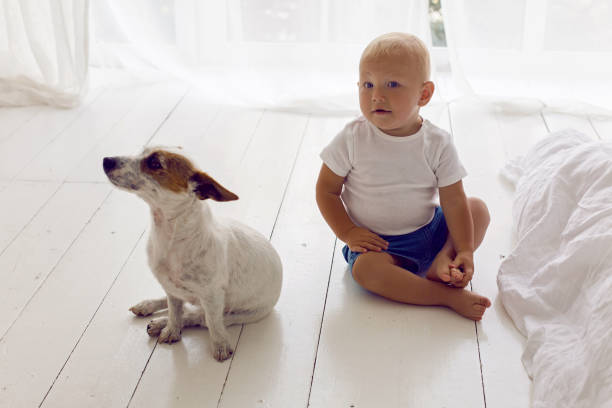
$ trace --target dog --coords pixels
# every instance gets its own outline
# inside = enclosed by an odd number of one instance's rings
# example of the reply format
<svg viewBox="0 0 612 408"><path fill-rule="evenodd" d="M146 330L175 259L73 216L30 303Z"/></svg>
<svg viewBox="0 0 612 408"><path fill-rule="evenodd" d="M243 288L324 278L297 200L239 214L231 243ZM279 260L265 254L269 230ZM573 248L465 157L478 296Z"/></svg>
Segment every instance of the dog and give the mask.
<svg viewBox="0 0 612 408"><path fill-rule="evenodd" d="M150 206L152 221L147 249L149 267L166 293L166 298L142 301L129 309L138 316L146 316L163 309L168 309L168 316L152 320L146 329L150 336L158 336L160 342L171 343L179 341L183 327L200 326L207 327L210 333L213 357L220 362L233 355L226 326L258 321L270 313L279 298L282 284L282 265L278 253L263 235L238 221L214 217L206 200L211 199L219 202L237 200L238 196L225 188L207 174L199 170L183 154L162 148L145 148L139 156L103 157L103 169L111 183L121 189L136 194ZM186 301L196 308L183 308Z"/></svg>

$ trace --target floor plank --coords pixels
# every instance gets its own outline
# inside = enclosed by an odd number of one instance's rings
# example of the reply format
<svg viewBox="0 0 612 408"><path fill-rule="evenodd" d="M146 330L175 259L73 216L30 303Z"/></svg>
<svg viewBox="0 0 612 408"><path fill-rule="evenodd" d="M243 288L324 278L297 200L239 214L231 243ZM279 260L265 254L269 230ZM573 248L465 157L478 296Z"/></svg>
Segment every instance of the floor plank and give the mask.
<svg viewBox="0 0 612 408"><path fill-rule="evenodd" d="M126 407L153 350L156 344L156 340L146 335L146 327L151 318L136 318L128 309L141 300L160 296L162 289L149 270L146 257L147 234L143 234L125 266L89 325L46 398L42 407Z"/></svg>
<svg viewBox="0 0 612 408"><path fill-rule="evenodd" d="M271 234L285 191L307 124L307 116L281 112L273 112L267 111L258 123L252 138L243 153L238 167L234 169L227 182L227 186L239 196L239 200L226 203L212 203L219 215L236 217L244 221L267 237ZM233 157L231 152L228 156Z"/></svg>
<svg viewBox="0 0 612 408"><path fill-rule="evenodd" d="M598 117L590 117L589 119L596 132L598 136L601 140L612 140L612 117Z"/></svg>
<svg viewBox="0 0 612 408"><path fill-rule="evenodd" d="M364 291L353 280L340 251L342 244L338 243L335 253L310 401L310 407L421 407L484 407L476 338L473 323L451 311L440 307L420 307L392 302Z"/></svg>
<svg viewBox="0 0 612 408"><path fill-rule="evenodd" d="M525 340L516 329L499 300L496 278L501 259L512 250L512 208L513 192L499 177L499 172L508 159L524 154L534 142L547 134L547 130L539 113L521 116L500 113L487 104L451 104L451 121L453 125L453 133L464 164L480 163L468 169L468 176L464 182L467 195L481 198L487 203L491 216L491 222L482 246L475 252L475 273L472 283L473 290L490 298L493 303L481 322L477 324L484 388L487 406L500 407L528 406L531 383L521 363ZM487 140L482 145L468 141ZM488 171L481 167L485 163Z"/></svg>
<svg viewBox="0 0 612 408"><path fill-rule="evenodd" d="M0 107L0 143L14 136L17 130L34 117L44 108L41 106L28 106L24 107Z"/></svg>
<svg viewBox="0 0 612 408"><path fill-rule="evenodd" d="M560 131L566 129L574 129L582 133L597 141L598 136L587 116L563 114L564 113L552 113L544 112L543 116L550 132Z"/></svg>
<svg viewBox="0 0 612 408"><path fill-rule="evenodd" d="M546 137L549 133L541 113L537 112L521 114L516 112L516 114L499 112L494 112L493 117L497 124L500 138L501 136L504 153L503 159L507 160L514 159L520 156L524 156L534 144ZM506 162L498 164L498 168L493 170L499 170Z"/></svg>
<svg viewBox="0 0 612 408"><path fill-rule="evenodd" d="M206 133L212 122L218 114L221 109L217 106L211 105L204 94L195 90L190 90L182 99L178 105L159 129L151 136L146 145L153 146L169 146L173 147L180 146L187 152L192 151L193 147L198 145Z"/></svg>
<svg viewBox="0 0 612 408"><path fill-rule="evenodd" d="M24 227L28 225L32 219L45 204L57 191L61 184L54 182L12 182L0 191L0 202L2 206L2 211L0 211L0 255L5 251L8 244L14 240Z"/></svg>
<svg viewBox="0 0 612 408"><path fill-rule="evenodd" d="M64 184L18 236L0 257L0 279L3 283L0 287L0 309L4 311L0 316L0 339L4 335L29 300L34 294L37 288L41 286L58 262L108 194L111 189L105 185L79 184ZM74 207L75 198L80 203Z"/></svg>
<svg viewBox="0 0 612 408"><path fill-rule="evenodd" d="M159 127L163 125L166 119L187 92L186 84L160 83L152 86L143 100L135 106L133 110L112 129L107 136L102 139L85 154L77 165L70 169L66 180L82 182L86 181L107 183L107 179L102 168L102 158L110 156L130 155L139 153Z"/></svg>
<svg viewBox="0 0 612 408"><path fill-rule="evenodd" d="M72 109L58 109L50 107L42 107L39 114L17 129L11 137L0 141L0 150L12 153L4 156L0 163L0 179L11 180L15 178L19 172L29 165L36 156L49 144L65 131L79 121L83 116L90 119L85 120L93 121L94 114L87 115L91 106L104 91L104 88L90 91L79 107Z"/></svg>
<svg viewBox="0 0 612 408"><path fill-rule="evenodd" d="M122 266L145 228L144 204L121 192L112 192L59 263L52 274L28 304L19 318L0 342L0 385L0 406L31 407L41 403L78 341Z"/></svg>
<svg viewBox="0 0 612 408"><path fill-rule="evenodd" d="M139 105L143 103L151 90L149 86L135 86L108 90L95 100L85 112L56 138L44 147L31 163L26 166L17 176L18 179L29 180L47 180L64 181L70 172L99 141L111 134L122 121L131 117L130 113Z"/></svg>
<svg viewBox="0 0 612 408"><path fill-rule="evenodd" d="M233 180L237 177L236 169L240 166L245 155L250 146L254 136L265 112L260 110L226 107L218 112L214 119L204 132L203 136L196 142L189 143L184 150L187 155L192 158L200 167L204 171L231 190L239 187ZM244 191L236 191L240 197ZM242 176L247 180L249 175L243 174ZM274 150L270 149L270 155Z"/></svg>
<svg viewBox="0 0 612 408"><path fill-rule="evenodd" d="M342 127L347 120L343 118L317 118L309 121L305 136L273 234L272 241L282 258L285 277L281 297L272 315L258 323L246 325L241 335L237 353L231 366L219 407L271 407L286 406L291 400L291 406L300 407L307 406L329 276L335 237L321 216L313 198L320 163L316 158L321 150Z"/></svg>

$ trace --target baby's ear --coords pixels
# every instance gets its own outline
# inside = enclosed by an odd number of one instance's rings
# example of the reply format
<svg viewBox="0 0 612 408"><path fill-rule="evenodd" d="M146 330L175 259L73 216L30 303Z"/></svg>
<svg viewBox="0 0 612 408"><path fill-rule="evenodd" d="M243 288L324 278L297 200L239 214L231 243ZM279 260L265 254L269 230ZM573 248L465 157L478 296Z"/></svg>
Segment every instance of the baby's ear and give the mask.
<svg viewBox="0 0 612 408"><path fill-rule="evenodd" d="M418 103L419 106L424 106L428 104L431 99L433 95L435 87L434 83L431 81L426 81L423 85L422 91L421 92L421 96Z"/></svg>
<svg viewBox="0 0 612 408"><path fill-rule="evenodd" d="M201 172L196 172L189 178L189 187L191 191L193 191L200 200L204 200L210 198L217 201L228 201L237 200L238 196L226 189L205 173Z"/></svg>

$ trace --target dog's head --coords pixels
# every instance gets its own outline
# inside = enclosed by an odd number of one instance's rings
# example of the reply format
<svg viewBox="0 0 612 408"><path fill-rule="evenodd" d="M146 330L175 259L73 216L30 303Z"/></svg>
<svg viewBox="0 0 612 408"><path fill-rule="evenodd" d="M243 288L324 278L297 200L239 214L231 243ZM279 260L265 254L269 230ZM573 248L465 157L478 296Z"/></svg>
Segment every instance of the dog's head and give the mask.
<svg viewBox="0 0 612 408"><path fill-rule="evenodd" d="M141 154L136 156L104 157L103 162L103 168L107 176L112 183L121 189L135 193L150 203L183 198L193 195L202 200L210 198L217 201L226 201L237 200L238 196L226 189L205 173L196 169L189 159L178 153L159 148L145 148Z"/></svg>

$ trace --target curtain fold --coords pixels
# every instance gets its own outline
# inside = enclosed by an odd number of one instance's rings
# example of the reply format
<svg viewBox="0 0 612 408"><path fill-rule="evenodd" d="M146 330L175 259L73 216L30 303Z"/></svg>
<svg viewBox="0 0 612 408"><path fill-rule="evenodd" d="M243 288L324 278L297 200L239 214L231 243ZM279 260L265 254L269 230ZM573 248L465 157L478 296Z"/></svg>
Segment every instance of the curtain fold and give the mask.
<svg viewBox="0 0 612 408"><path fill-rule="evenodd" d="M19 106L37 104L46 104L62 107L71 107L77 105L87 86L89 37L88 33L89 11L89 0L2 0L0 11L0 106Z"/></svg>

